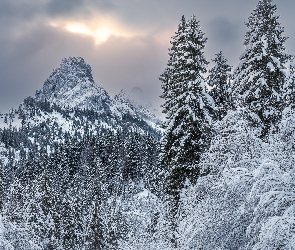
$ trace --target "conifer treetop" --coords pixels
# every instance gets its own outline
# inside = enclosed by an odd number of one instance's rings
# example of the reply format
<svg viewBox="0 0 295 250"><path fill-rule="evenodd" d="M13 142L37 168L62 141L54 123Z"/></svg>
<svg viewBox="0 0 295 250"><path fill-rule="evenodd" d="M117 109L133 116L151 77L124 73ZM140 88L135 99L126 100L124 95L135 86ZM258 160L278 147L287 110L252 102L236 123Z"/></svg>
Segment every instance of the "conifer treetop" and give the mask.
<svg viewBox="0 0 295 250"><path fill-rule="evenodd" d="M287 38L283 36L284 29L278 21L279 17L275 13L277 9L271 0L260 0L256 8L251 14L246 25L248 30L245 36L245 40L244 45L246 46L245 51L240 57L240 63L234 73L233 86L233 93L237 106L249 108L252 112L256 113L261 119L265 127L270 127L278 122L281 116L281 112L284 107L283 96L283 86L286 79L285 69L285 65L289 58L285 48L285 42Z"/></svg>
<svg viewBox="0 0 295 250"><path fill-rule="evenodd" d="M205 148L208 143L206 137L209 130L208 128L212 122L211 114L214 104L213 100L207 92L206 84L203 75L207 71L206 67L208 63L204 56L204 50L207 39L201 29L199 24L194 15L187 22L183 16L177 30L171 41L172 46L169 51L169 59L166 68L160 77L162 84L163 94L161 97L166 101L162 106L167 119L164 125L166 130L162 140L164 159L167 164L175 166L194 165L199 157L201 151Z"/></svg>
<svg viewBox="0 0 295 250"><path fill-rule="evenodd" d="M178 27L178 30L172 38L171 47L169 50L169 59L166 68L159 78L162 83L163 94L161 96L166 102L163 106L163 113L167 114L173 104L170 101L175 100L179 93L184 91L186 85L191 86L195 81L199 82L203 82L204 79L202 74L207 72L206 66L209 62L205 59L203 50L207 41L207 39L201 30L199 22L193 14L190 20L186 21L183 15Z"/></svg>
<svg viewBox="0 0 295 250"><path fill-rule="evenodd" d="M209 74L207 80L208 85L212 87L210 94L214 100L216 107L216 115L219 120L223 118L226 114L228 110L232 108L231 93L230 81L229 80L231 75L230 74L232 67L229 65L227 60L221 51L220 51L212 61L215 65L209 70Z"/></svg>
<svg viewBox="0 0 295 250"><path fill-rule="evenodd" d="M209 71L209 75L207 79L207 82L210 87L216 88L220 87L229 83L229 78L232 67L228 64L228 60L224 56L222 51L218 52L220 53L215 54L215 58L211 60L213 61L214 65Z"/></svg>

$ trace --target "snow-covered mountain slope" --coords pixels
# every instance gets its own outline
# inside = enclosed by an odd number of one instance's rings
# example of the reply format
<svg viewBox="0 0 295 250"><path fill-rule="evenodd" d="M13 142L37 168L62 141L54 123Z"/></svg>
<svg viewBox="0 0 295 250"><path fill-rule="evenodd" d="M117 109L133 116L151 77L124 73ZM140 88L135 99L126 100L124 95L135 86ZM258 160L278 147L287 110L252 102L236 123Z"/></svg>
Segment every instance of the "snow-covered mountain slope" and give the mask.
<svg viewBox="0 0 295 250"><path fill-rule="evenodd" d="M155 229L161 203L157 196L162 190L163 169L158 164L160 129L160 122L153 113L152 105L142 105L139 101L121 93L120 97L111 98L106 91L94 82L89 65L81 58L68 58L63 60L59 68L55 69L35 96L26 98L19 108L6 114L0 114L0 167L5 173L5 200L2 211L6 211L0 219L0 249L7 245L13 249L83 249L85 245L89 249L104 249L101 245L110 246L112 250L121 245L131 244L142 249L141 246L148 245ZM14 199L15 187L20 191L18 200ZM51 220L51 214L56 209L54 216L58 215L58 221ZM79 217L71 217L79 206ZM75 224L73 232L67 229ZM143 238L142 242L135 241L139 237ZM139 189L136 188L138 183L142 183ZM33 221L28 224L22 222ZM34 218L39 218L36 223Z"/></svg>
<svg viewBox="0 0 295 250"><path fill-rule="evenodd" d="M148 133L158 138L161 132L161 121L157 117L151 104L142 101L141 95L144 94L138 89L134 89L128 94L124 91L112 98L109 95L104 89L96 84L93 79L90 66L81 58L74 58L70 57L62 60L60 66L53 71L40 90L36 91L35 97L27 97L17 110L12 110L9 114L0 114L0 160L6 165L9 148L13 148L16 154L13 158L18 162L21 147L29 152L30 148L38 147L40 152L40 157L44 152L51 153L56 143L62 143L70 139L82 140L96 135L102 130L115 131L133 132L144 134Z"/></svg>
<svg viewBox="0 0 295 250"><path fill-rule="evenodd" d="M144 120L150 125L156 128L160 128L161 121L157 115L158 112L145 97L141 89L135 88L127 91L123 90L112 99L105 90L94 82L90 65L85 62L83 58L70 57L62 60L60 67L56 68L45 82L42 89L36 92L36 101L47 102L58 105L59 107L68 108L77 108L83 110L90 110L102 114L115 117L121 119L123 115L129 115L135 118Z"/></svg>
<svg viewBox="0 0 295 250"><path fill-rule="evenodd" d="M147 100L144 93L140 88L136 87L129 90L121 90L120 93L114 96L114 101L117 109L123 114L129 114L132 116L137 117L144 120L145 121L151 126L160 130L161 128L161 121L159 111L154 108L149 100Z"/></svg>
<svg viewBox="0 0 295 250"><path fill-rule="evenodd" d="M158 112L144 96L144 94L140 88L134 88L129 91L123 90L112 99L105 90L94 82L90 65L85 62L83 58L68 57L62 60L60 67L54 70L44 84L42 89L36 92L36 101L47 102L51 103L63 108L72 108L84 110L90 110L102 115L113 117L119 120L123 119L123 116L129 115L133 118L144 121L155 129L160 129L161 120L157 114Z"/></svg>
<svg viewBox="0 0 295 250"><path fill-rule="evenodd" d="M123 90L113 98L101 87L94 82L90 65L85 62L83 58L70 57L62 60L60 66L54 70L45 82L42 88L36 91L35 97L28 97L20 106L18 110L14 110L9 114L4 114L0 116L0 129L7 128L11 126L18 128L27 124L34 126L44 122L50 123L55 121L63 130L68 130L70 133L77 130L72 124L75 123L83 126L108 127L113 129L124 128L132 126L139 127L143 130L155 130L159 133L161 120L156 116L156 112L152 105L142 98L143 94L141 90L136 88L128 92ZM88 122L85 122L86 116L88 116ZM85 117L76 117L81 115Z"/></svg>

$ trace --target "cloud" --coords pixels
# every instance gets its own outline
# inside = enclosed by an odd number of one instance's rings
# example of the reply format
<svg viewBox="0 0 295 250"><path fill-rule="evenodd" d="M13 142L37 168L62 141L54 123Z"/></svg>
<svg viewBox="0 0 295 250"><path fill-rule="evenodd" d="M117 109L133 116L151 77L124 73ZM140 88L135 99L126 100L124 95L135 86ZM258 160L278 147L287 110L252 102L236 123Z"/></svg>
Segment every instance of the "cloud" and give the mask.
<svg viewBox="0 0 295 250"><path fill-rule="evenodd" d="M82 0L51 0L46 4L45 9L48 14L52 16L69 15L76 11L85 11L84 1Z"/></svg>
<svg viewBox="0 0 295 250"><path fill-rule="evenodd" d="M113 11L117 8L116 5L116 1L108 0L95 0L97 1L89 0L84 0L85 4L86 5L90 7L88 8L94 8L101 11Z"/></svg>
<svg viewBox="0 0 295 250"><path fill-rule="evenodd" d="M123 37L111 37L107 43L102 44L96 48L95 58L91 58L94 75L100 85L104 86L111 94L118 93L120 89L138 86L144 89L147 91L152 90L150 94L159 95L160 85L158 78L166 63L166 48L159 44L157 40L152 37L146 36L142 37L138 36L138 37L127 38Z"/></svg>
<svg viewBox="0 0 295 250"><path fill-rule="evenodd" d="M25 2L20 2L15 0L7 1L6 2L5 0L0 2L0 18L3 20L8 20L17 22L21 19L26 20L30 20L35 16L38 11L40 11L40 4L34 4L29 0ZM10 23L6 23L6 25L8 24Z"/></svg>
<svg viewBox="0 0 295 250"><path fill-rule="evenodd" d="M9 108L16 107L29 95L34 95L36 90L40 88L53 69L58 66L63 57L74 56L84 56L90 53L91 48L94 46L92 41L83 37L78 36L47 26L40 26L25 33L17 39L9 42L0 40L0 45L2 53L0 59L0 75L1 79L0 84L0 112L7 111ZM87 51L84 54L80 52Z"/></svg>
<svg viewBox="0 0 295 250"><path fill-rule="evenodd" d="M210 23L209 28L211 39L214 39L216 42L221 43L229 43L234 40L240 35L238 31L240 29L240 25L235 23L233 23L222 17L217 17L219 18L214 18Z"/></svg>
<svg viewBox="0 0 295 250"><path fill-rule="evenodd" d="M66 32L62 29L45 25L39 27L33 28L25 33L12 43L5 43L0 41L0 45L6 52L1 55L0 62L1 89L0 96L0 112L6 111L12 107L16 108L21 103L25 97L34 95L35 91L41 88L44 82L54 68L58 67L63 57L80 56L84 58L92 66L95 81L113 95L117 93L123 88L139 86L147 90L148 94L153 98L159 96L160 84L158 80L158 76L164 68L166 61L166 48L159 44L158 40L150 36L127 37L111 36L107 42L96 45L91 37Z"/></svg>
<svg viewBox="0 0 295 250"><path fill-rule="evenodd" d="M187 0L183 1L175 0L155 0L145 1L123 0L44 0L40 1L32 0L21 1L17 0L1 0L0 5L0 90L0 112L18 104L29 95L33 95L36 89L40 88L53 69L58 66L62 58L70 56L82 56L92 66L95 80L113 94L117 93L121 88L138 85L149 90L153 96L158 96L161 92L158 77L167 64L169 43L183 14L188 18L194 13L199 21L208 39L205 55L208 60L212 59L217 52L222 50L232 66L237 66L239 56L243 51L244 35L246 31L244 23L251 12L255 7L258 0ZM294 0L284 0L277 3L278 13L282 15L281 22L286 28L286 36L291 36L287 43L288 48L295 48L295 25L292 21L295 4ZM81 32L71 33L66 30L66 24L84 25L93 34L88 34ZM94 35L98 28L111 30L107 35L101 34L106 39L100 39L100 43L96 44L97 40Z"/></svg>
<svg viewBox="0 0 295 250"><path fill-rule="evenodd" d="M231 63L238 64L238 57L239 57L238 53L242 53L243 49L244 36L246 29L243 23L238 23L227 19L223 17L217 17L208 22L206 26L207 33L206 36L209 37L208 42L207 54L211 59L215 58L215 54L220 51L224 52L226 57L230 60Z"/></svg>

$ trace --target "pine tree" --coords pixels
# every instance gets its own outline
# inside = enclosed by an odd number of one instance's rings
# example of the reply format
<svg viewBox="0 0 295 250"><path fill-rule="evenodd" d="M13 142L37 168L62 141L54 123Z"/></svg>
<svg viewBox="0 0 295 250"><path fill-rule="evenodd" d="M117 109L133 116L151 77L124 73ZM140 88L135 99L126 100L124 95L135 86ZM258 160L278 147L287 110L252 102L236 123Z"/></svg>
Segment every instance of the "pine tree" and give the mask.
<svg viewBox="0 0 295 250"><path fill-rule="evenodd" d="M210 142L211 116L213 103L213 99L206 93L206 87L203 75L206 71L206 66L208 63L203 54L204 47L207 40L200 28L199 22L193 17L187 22L183 16L179 25L178 30L172 38L172 46L168 53L170 57L166 68L160 77L162 83L163 95L161 96L165 101L163 105L163 112L166 116L165 130L161 144L161 160L164 165L168 166L169 172L167 179L167 193L171 196L169 216L172 222L171 229L174 232L176 225L172 223L176 217L179 198L181 188L183 188L186 178L188 178L193 182L197 179L199 172L197 165L201 154L208 146ZM174 234L171 240L174 245L176 245L176 235Z"/></svg>
<svg viewBox="0 0 295 250"><path fill-rule="evenodd" d="M228 110L232 108L230 83L229 82L231 67L227 62L227 60L224 56L221 51L217 53L215 59L212 60L215 64L213 68L209 70L209 75L207 79L208 85L212 87L210 94L214 100L216 108L216 117L219 121L226 115Z"/></svg>
<svg viewBox="0 0 295 250"><path fill-rule="evenodd" d="M162 140L162 160L164 164L170 167L170 170L176 174L176 178L184 180L188 176L197 175L198 170L193 168L198 162L200 155L209 144L208 134L210 130L211 116L213 101L211 97L206 93L206 86L202 73L206 73L206 66L208 63L203 54L204 47L207 40L202 32L198 23L193 15L190 21L186 22L183 16L172 42L172 46L169 52L170 57L167 67L160 77L162 84L163 94L161 97L166 101L163 105L163 111L166 115L167 120L164 126L166 130Z"/></svg>
<svg viewBox="0 0 295 250"><path fill-rule="evenodd" d="M238 106L245 107L257 114L260 118L263 124L263 130L262 137L267 137L267 135L276 124L281 117L281 112L284 106L282 90L285 80L284 65L290 57L286 54L284 44L287 38L283 36L284 29L278 21L279 17L275 15L276 7L271 0L260 0L256 8L250 16L246 25L248 30L245 36L245 42L246 50L240 57L241 62L235 71L233 84L234 90L234 95Z"/></svg>

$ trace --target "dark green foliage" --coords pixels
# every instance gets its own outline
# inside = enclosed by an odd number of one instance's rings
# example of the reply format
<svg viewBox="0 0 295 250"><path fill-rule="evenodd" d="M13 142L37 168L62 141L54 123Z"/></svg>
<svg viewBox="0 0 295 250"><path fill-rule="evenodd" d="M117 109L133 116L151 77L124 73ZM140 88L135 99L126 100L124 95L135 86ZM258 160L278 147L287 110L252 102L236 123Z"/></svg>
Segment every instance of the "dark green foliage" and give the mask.
<svg viewBox="0 0 295 250"><path fill-rule="evenodd" d="M231 92L229 79L230 79L231 66L227 65L227 60L224 56L221 50L212 61L215 65L209 71L209 75L207 79L208 85L213 88L209 92L214 100L215 104L215 108L216 118L220 121L227 113L227 111L233 108L231 97Z"/></svg>
<svg viewBox="0 0 295 250"><path fill-rule="evenodd" d="M293 109L295 108L295 72L294 57L293 55L290 61L289 72L289 73L286 80L284 84L284 90L283 97L285 104L286 107L289 107Z"/></svg>
<svg viewBox="0 0 295 250"><path fill-rule="evenodd" d="M206 87L202 73L206 73L206 66L208 63L203 55L203 50L207 41L200 29L199 24L193 15L192 19L186 22L183 16L172 42L172 46L169 52L170 58L168 62L167 67L160 77L162 83L163 93L161 97L165 100L163 107L163 111L166 115L167 121L164 126L166 130L162 140L162 161L172 169L180 166L189 168L197 163L201 153L208 145L208 132L210 131L211 115L213 108L213 103L212 99L206 92Z"/></svg>
<svg viewBox="0 0 295 250"><path fill-rule="evenodd" d="M204 56L204 50L207 39L201 29L198 21L193 17L187 21L182 17L178 30L172 38L171 47L169 51L169 59L166 68L160 77L162 84L163 93L161 97L164 99L163 112L166 116L167 121L164 125L165 131L162 138L161 153L161 158L162 164L168 167L169 174L166 179L166 193L168 194L169 212L168 219L172 233L170 239L174 246L177 247L176 236L175 234L176 226L175 222L179 204L180 192L187 178L194 183L197 179L199 175L198 163L201 155L210 145L212 120L214 105L213 100L207 92L205 81L202 74L206 72L206 66L208 63Z"/></svg>

